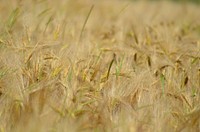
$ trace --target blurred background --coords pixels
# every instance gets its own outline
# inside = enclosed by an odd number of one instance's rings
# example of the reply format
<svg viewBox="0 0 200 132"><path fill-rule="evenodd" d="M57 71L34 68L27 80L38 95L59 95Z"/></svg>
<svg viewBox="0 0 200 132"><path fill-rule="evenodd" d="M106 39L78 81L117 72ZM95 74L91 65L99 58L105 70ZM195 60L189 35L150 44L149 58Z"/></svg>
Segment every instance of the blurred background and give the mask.
<svg viewBox="0 0 200 132"><path fill-rule="evenodd" d="M200 0L172 0L170 1L181 2L190 2L198 4L200 3Z"/></svg>
<svg viewBox="0 0 200 132"><path fill-rule="evenodd" d="M200 0L149 0L152 1L169 1L180 2L184 3L185 1L187 3L200 4ZM135 0L138 1L140 0Z"/></svg>

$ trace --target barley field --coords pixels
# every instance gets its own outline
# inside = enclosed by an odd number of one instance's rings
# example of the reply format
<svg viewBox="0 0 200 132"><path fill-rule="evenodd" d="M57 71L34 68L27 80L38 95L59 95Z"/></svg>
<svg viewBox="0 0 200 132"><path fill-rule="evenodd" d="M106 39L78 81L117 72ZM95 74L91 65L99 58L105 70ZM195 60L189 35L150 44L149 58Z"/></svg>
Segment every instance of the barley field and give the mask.
<svg viewBox="0 0 200 132"><path fill-rule="evenodd" d="M186 2L158 1L94 0L0 0L0 132L77 132L81 131L104 132L191 132L196 132L200 131L200 5Z"/></svg>

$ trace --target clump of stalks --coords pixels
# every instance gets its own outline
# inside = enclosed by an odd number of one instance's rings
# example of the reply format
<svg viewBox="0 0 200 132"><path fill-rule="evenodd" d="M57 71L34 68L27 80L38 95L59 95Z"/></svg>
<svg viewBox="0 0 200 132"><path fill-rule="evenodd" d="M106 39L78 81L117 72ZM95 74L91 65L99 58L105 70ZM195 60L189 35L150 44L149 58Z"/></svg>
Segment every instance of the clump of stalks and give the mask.
<svg viewBox="0 0 200 132"><path fill-rule="evenodd" d="M200 131L200 27L200 7L190 4L186 4L165 2L97 1L75 1L71 0L45 1L38 0L22 1L18 1L2 0L0 7L0 131L4 132L7 131L63 131Z"/></svg>

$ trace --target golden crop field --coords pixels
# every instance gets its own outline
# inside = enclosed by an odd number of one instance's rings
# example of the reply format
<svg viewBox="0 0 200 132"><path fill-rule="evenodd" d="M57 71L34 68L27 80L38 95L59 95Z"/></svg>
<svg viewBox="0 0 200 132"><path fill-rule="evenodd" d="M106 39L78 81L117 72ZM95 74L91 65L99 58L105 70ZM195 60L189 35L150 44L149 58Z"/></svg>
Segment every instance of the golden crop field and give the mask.
<svg viewBox="0 0 200 132"><path fill-rule="evenodd" d="M0 0L0 132L77 132L81 131L104 132L171 132L175 131L180 132L196 132L200 131L200 5L185 2L155 1L97 0Z"/></svg>

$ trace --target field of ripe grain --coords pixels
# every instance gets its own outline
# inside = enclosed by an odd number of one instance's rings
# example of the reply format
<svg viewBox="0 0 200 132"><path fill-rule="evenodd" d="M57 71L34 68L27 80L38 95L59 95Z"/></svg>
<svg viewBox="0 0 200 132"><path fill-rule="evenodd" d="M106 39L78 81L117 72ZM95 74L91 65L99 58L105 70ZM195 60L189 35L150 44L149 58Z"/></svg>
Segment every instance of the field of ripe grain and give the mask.
<svg viewBox="0 0 200 132"><path fill-rule="evenodd" d="M145 1L89 0L0 0L0 132L76 132L80 131L107 132L142 132L181 131L190 132L200 131L200 6L190 3L179 3L163 1L161 2L155 1L149 2Z"/></svg>

